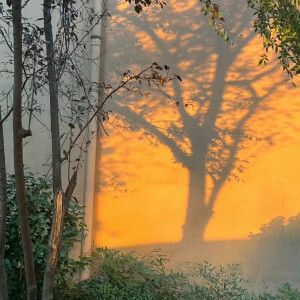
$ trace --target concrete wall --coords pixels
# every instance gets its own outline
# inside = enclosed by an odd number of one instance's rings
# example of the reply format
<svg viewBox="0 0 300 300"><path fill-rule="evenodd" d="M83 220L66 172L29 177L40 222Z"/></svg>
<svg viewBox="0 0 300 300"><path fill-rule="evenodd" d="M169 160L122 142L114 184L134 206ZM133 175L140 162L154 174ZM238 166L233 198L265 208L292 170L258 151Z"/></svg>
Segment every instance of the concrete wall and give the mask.
<svg viewBox="0 0 300 300"><path fill-rule="evenodd" d="M234 34L234 47L224 43L207 24L208 20L201 14L198 0L183 1L170 0L162 11L158 8L149 9L138 15L123 1L107 1L113 20L106 24L102 42L105 55L105 64L102 68L106 83L115 84L119 73L129 70L140 70L155 61L171 67L170 74L180 74L183 83L172 81L159 89L151 88L149 97L123 92L110 100L107 108L113 112L102 136L98 150L93 235L95 245L137 250L144 253L158 246L166 250L173 265L182 260L199 261L205 258L216 264L239 263L243 272L254 289L260 289L263 280L271 287L287 281L299 285L299 254L300 236L298 230L300 206L299 109L299 88L294 88L274 59L266 66L258 67L258 61L262 53L262 39L254 34L251 28L251 12L247 8L246 0L217 1L223 9L227 28Z"/></svg>

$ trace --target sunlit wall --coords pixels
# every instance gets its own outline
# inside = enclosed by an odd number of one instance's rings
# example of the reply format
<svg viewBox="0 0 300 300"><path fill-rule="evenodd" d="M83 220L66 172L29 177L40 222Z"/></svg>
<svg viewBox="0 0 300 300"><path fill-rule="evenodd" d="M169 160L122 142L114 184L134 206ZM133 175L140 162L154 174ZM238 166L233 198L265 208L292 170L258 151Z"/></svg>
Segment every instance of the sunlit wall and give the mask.
<svg viewBox="0 0 300 300"><path fill-rule="evenodd" d="M258 66L258 61L262 52L262 39L256 36L251 29L251 13L247 8L246 1L218 1L223 10L226 26L232 32L233 46L224 43L207 24L209 20L201 14L201 8L197 0L184 1L170 0L162 11L158 8L147 9L137 16L132 7L122 1L108 1L108 7L112 15L112 20L106 23L103 43L105 62L102 70L106 84L116 85L122 73L127 70L138 71L155 62L171 67L169 75L181 75L182 82L173 80L158 88L143 86L143 94L123 91L108 101L109 119L104 125L98 147L97 174L93 234L95 245L122 248L133 247L173 245L172 256L182 259L189 258L202 259L201 252L206 247L211 249L209 257L217 260L225 255L227 261L242 262L247 266L246 259L256 261L257 265L248 263L248 270L261 274L257 268L261 261L254 256L260 251L253 243L261 237L276 235L278 229L285 243L293 231L286 230L300 211L300 108L299 89L294 87L273 59L267 66ZM275 266L274 275L283 274L285 266ZM281 221L273 228L270 222L275 218Z"/></svg>

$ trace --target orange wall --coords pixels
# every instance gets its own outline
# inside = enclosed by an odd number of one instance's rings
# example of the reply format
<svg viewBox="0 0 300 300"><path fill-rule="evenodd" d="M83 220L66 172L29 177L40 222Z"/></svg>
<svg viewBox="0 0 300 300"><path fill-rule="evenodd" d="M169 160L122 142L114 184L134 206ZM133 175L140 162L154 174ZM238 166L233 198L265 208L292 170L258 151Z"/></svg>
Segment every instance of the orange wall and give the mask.
<svg viewBox="0 0 300 300"><path fill-rule="evenodd" d="M169 65L175 73L180 74L183 79L182 84L168 83L161 93L151 89L152 94L148 97L123 93L111 100L109 106L113 113L105 126L108 136L104 133L100 142L97 169L98 175L93 234L96 246L123 247L152 244L179 243L182 238L189 196L189 169L172 153L175 148L180 150L183 157L192 157L192 164L197 165L197 151L192 151L192 144L197 142L199 137L206 138L205 134L190 128L195 120L200 127L211 105L218 106L219 112L213 123L216 131L233 131L239 129L239 140L231 173L223 183L213 207L213 214L205 231L204 241L246 240L250 232L257 233L262 225L279 216L288 218L300 213L300 109L299 88L294 88L275 62L258 68L257 63L262 51L262 40L251 32L251 21L244 1L218 1L225 9L226 25L236 34L243 34L243 38L235 38L235 46L225 45L206 24L207 20L200 14L198 1L190 1L183 6L181 1L169 1L164 11L150 10L138 17L128 5L118 5L113 1L109 2L113 12L113 22L107 26L107 49L105 74L116 74L116 70L136 70L154 61ZM211 179L207 173L206 204L214 187ZM226 142L229 149L237 139L233 133ZM180 103L179 108L165 97L164 92ZM106 76L106 81L114 83L114 75ZM216 151L219 146L212 146L211 152ZM237 171L240 165L243 172Z"/></svg>

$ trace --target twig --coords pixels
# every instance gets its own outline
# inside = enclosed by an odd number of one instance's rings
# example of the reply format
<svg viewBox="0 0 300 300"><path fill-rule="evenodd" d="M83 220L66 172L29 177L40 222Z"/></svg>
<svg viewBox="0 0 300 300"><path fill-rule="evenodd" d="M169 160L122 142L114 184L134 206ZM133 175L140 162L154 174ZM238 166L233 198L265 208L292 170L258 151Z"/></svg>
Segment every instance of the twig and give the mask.
<svg viewBox="0 0 300 300"><path fill-rule="evenodd" d="M10 109L3 119L1 119L0 124L1 126L5 120L9 117L13 110L13 107L10 108Z"/></svg>

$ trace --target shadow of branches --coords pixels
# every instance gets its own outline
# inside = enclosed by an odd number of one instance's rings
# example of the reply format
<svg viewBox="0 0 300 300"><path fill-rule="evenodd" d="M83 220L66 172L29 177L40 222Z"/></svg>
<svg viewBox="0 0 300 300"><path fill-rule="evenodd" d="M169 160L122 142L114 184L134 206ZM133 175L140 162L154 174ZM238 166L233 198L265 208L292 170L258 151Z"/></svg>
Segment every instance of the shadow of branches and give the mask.
<svg viewBox="0 0 300 300"><path fill-rule="evenodd" d="M154 139L156 144L166 146L172 154L175 162L182 165L189 173L189 186L188 201L182 243L202 243L205 231L214 213L215 204L226 180L241 180L243 171L255 153L250 147L257 149L259 144L262 148L271 143L271 136L252 120L267 108L266 101L280 89L284 82L277 74L278 68L273 65L261 69L257 68L256 48L257 42L251 30L251 14L247 11L245 3L233 1L224 3L225 11L232 12L224 15L228 25L236 35L243 35L243 38L236 38L235 45L231 47L215 36L213 30L206 24L207 20L201 17L200 6L194 0L185 6L178 5L172 0L163 11L150 10L139 16L119 6L121 13L117 12L112 24L107 27L108 48L113 50L107 65L107 70L134 69L149 62L158 61L170 67L183 78L182 84L172 82L157 89L150 88L151 94L147 96L138 94L134 95L124 92L122 96L113 100L108 108L113 111L115 115L111 123L112 129L107 131L111 139L115 131L140 132L140 139ZM262 91L255 84L263 79L268 80L268 84ZM113 77L106 76L107 81L114 81ZM116 8L116 2L111 2L111 8ZM115 149L105 149L113 154ZM112 177L107 176L106 182L111 181ZM113 180L113 184L118 186L118 182ZM270 126L264 121L264 127ZM126 184L121 180L122 187ZM113 178L119 177L113 174Z"/></svg>

